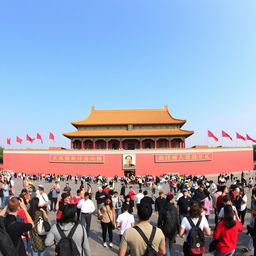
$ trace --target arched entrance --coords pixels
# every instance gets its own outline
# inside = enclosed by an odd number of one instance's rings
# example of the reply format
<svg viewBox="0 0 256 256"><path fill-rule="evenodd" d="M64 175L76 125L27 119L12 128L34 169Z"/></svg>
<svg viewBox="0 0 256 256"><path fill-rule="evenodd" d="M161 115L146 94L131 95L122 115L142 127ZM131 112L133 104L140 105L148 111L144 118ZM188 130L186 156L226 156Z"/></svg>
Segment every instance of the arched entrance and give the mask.
<svg viewBox="0 0 256 256"><path fill-rule="evenodd" d="M142 143L142 148L145 149L149 149L154 148L154 141L150 139L145 139L147 140L143 140Z"/></svg>
<svg viewBox="0 0 256 256"><path fill-rule="evenodd" d="M120 148L120 142L117 140L113 139L109 141L108 144L109 149L116 150Z"/></svg>
<svg viewBox="0 0 256 256"><path fill-rule="evenodd" d="M124 140L123 143L123 149L130 150L139 149L139 141L135 139L126 139L128 140Z"/></svg>
<svg viewBox="0 0 256 256"><path fill-rule="evenodd" d="M97 149L106 149L106 141L102 140L98 140L95 142L96 148Z"/></svg>

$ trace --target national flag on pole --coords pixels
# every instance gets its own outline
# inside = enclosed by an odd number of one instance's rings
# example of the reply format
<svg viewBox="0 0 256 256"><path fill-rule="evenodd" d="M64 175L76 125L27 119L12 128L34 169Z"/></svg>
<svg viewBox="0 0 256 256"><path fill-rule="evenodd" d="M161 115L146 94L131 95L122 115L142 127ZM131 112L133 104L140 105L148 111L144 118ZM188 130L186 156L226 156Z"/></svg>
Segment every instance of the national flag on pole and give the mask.
<svg viewBox="0 0 256 256"><path fill-rule="evenodd" d="M38 133L37 132L36 139L42 140L41 141L41 143L43 143L42 136Z"/></svg>
<svg viewBox="0 0 256 256"><path fill-rule="evenodd" d="M231 141L232 139L232 138L229 134L222 130L222 137L228 137Z"/></svg>
<svg viewBox="0 0 256 256"><path fill-rule="evenodd" d="M31 138L27 133L26 138L26 140L31 142L32 143L35 139L36 138Z"/></svg>
<svg viewBox="0 0 256 256"><path fill-rule="evenodd" d="M236 138L239 139L246 141L246 138L240 134L238 133L236 133Z"/></svg>
<svg viewBox="0 0 256 256"><path fill-rule="evenodd" d="M7 144L10 145L11 145L11 138L7 138Z"/></svg>
<svg viewBox="0 0 256 256"><path fill-rule="evenodd" d="M208 137L212 137L215 141L218 141L218 139L212 132L208 130Z"/></svg>
<svg viewBox="0 0 256 256"><path fill-rule="evenodd" d="M50 132L49 137L50 140L55 140L54 134Z"/></svg>
<svg viewBox="0 0 256 256"><path fill-rule="evenodd" d="M248 134L246 134L246 138L247 140L251 140L252 142L256 143L256 140L251 138Z"/></svg>
<svg viewBox="0 0 256 256"><path fill-rule="evenodd" d="M22 140L23 141L20 137L16 136L16 142L22 144Z"/></svg>

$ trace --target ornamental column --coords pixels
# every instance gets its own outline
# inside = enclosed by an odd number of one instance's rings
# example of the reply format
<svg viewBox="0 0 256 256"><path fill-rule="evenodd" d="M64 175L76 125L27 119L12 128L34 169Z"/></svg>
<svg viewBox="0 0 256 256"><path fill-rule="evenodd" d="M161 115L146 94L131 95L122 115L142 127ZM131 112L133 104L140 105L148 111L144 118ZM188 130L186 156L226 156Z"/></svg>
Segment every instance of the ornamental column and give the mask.
<svg viewBox="0 0 256 256"><path fill-rule="evenodd" d="M84 142L85 141L81 140L81 149L84 150L85 149L84 146Z"/></svg>
<svg viewBox="0 0 256 256"><path fill-rule="evenodd" d="M139 148L142 149L143 148L142 143L142 139L140 139L140 144Z"/></svg>
<svg viewBox="0 0 256 256"><path fill-rule="evenodd" d="M154 148L157 149L157 139L154 139Z"/></svg>

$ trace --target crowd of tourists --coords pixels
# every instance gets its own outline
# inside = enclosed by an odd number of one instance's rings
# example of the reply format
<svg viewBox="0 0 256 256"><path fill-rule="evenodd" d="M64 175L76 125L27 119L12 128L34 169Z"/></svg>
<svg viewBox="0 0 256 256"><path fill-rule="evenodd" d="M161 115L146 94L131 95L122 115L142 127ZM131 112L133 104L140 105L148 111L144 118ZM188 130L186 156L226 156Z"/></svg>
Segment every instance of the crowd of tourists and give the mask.
<svg viewBox="0 0 256 256"><path fill-rule="evenodd" d="M106 248L114 246L114 242L119 244L118 256L173 255L172 250L178 235L184 239L183 248L183 256L196 255L202 255L209 251L218 256L234 256L237 245L238 233L246 229L250 237L249 242L244 251L253 250L256 245L256 185L253 177L246 179L243 171L239 178L231 174L219 175L217 183L207 179L205 176L189 176L173 174L164 175L160 177L147 176L139 177L133 176L120 178L116 176L110 179L99 175L95 177L85 176L59 176L51 175L29 176L24 174L2 175L0 179L0 203L1 207L0 218L0 254L8 256L15 255L24 256L30 253L34 256L44 256L47 247L54 246L56 256L75 255L92 255L88 239L94 227L91 226L92 218L97 218L102 230L102 246ZM22 180L23 187L21 191L16 191L15 184L15 178ZM51 187L47 192L44 185L35 185L35 181L51 183ZM153 212L157 212L157 222L155 226L150 223ZM116 228L119 234L119 241L113 241L113 233ZM210 228L209 222L211 213L214 213L214 226ZM247 195L245 191L248 187L251 194L251 204L249 205ZM251 217L249 224L244 220L249 208ZM162 190L164 184L168 184L169 192L165 193ZM54 213L55 221L49 221L48 215ZM206 237L211 237L210 245L206 247ZM71 181L78 189L74 192L70 185ZM117 191L117 182L121 182L121 190ZM92 183L97 184L97 191L93 191ZM61 187L63 182L67 183Z"/></svg>

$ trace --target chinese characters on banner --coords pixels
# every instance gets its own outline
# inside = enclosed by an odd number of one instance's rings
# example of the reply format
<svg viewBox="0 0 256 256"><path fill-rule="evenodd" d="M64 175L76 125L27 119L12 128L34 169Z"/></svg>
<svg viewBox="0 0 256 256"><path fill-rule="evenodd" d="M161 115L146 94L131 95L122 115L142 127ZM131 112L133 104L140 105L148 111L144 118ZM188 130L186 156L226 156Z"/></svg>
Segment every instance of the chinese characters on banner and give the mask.
<svg viewBox="0 0 256 256"><path fill-rule="evenodd" d="M56 154L51 154L49 157L49 162L56 162L73 163L104 163L105 159L104 160L104 155L78 155L72 154L74 155Z"/></svg>
<svg viewBox="0 0 256 256"><path fill-rule="evenodd" d="M213 154L211 153L182 153L178 154L156 154L155 157L155 162L159 163L164 162L176 162L195 161L209 161L213 160Z"/></svg>

